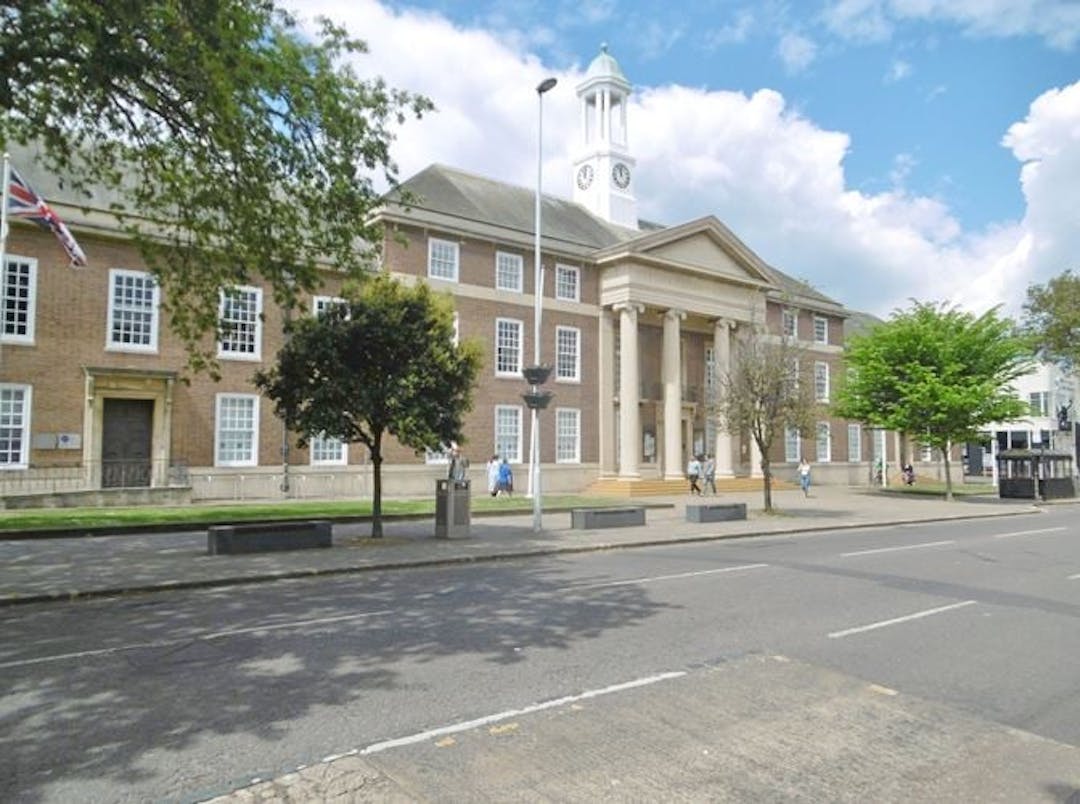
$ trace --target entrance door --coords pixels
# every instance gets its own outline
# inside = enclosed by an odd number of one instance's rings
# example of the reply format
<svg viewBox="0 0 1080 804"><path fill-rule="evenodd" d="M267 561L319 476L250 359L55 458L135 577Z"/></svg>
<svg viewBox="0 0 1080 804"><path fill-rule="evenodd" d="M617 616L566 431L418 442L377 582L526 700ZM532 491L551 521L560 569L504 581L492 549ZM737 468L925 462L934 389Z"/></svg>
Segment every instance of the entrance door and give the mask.
<svg viewBox="0 0 1080 804"><path fill-rule="evenodd" d="M102 460L102 487L110 488L149 486L151 479L151 464L152 424L154 404L153 400L124 399L105 399L103 409Z"/></svg>

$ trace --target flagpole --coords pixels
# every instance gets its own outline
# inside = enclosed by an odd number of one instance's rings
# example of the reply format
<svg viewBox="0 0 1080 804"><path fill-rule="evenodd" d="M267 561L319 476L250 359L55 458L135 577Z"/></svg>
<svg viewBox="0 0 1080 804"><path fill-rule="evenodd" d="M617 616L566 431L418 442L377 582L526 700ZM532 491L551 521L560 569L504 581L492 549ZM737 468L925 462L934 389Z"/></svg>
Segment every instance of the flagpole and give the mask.
<svg viewBox="0 0 1080 804"><path fill-rule="evenodd" d="M8 234L8 211L10 176L10 155L6 150L3 154L2 183L2 203L0 203L0 292L2 292L4 276L6 272L6 250ZM0 368L2 368L2 358L3 332L4 322L0 311Z"/></svg>

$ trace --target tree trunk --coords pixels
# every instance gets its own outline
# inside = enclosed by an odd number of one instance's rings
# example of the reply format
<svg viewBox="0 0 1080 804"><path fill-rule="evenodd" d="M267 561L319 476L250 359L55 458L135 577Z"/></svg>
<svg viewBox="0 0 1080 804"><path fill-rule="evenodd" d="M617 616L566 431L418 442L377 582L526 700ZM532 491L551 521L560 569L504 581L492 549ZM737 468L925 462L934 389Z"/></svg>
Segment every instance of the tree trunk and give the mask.
<svg viewBox="0 0 1080 804"><path fill-rule="evenodd" d="M764 457L766 452L762 451L763 456L760 465L762 471L763 477L764 509L766 513L773 513L772 498L772 484L771 465L769 459Z"/></svg>
<svg viewBox="0 0 1080 804"><path fill-rule="evenodd" d="M945 496L946 501L950 501L954 500L953 493L950 466L951 441L946 441L946 445L943 451L943 457L945 476L945 485L946 489Z"/></svg>
<svg viewBox="0 0 1080 804"><path fill-rule="evenodd" d="M381 469L383 461L381 454L381 432L375 432L373 436L373 446L371 454L373 469L373 493L372 516L372 525L371 538L379 538L383 537L381 503L382 489Z"/></svg>

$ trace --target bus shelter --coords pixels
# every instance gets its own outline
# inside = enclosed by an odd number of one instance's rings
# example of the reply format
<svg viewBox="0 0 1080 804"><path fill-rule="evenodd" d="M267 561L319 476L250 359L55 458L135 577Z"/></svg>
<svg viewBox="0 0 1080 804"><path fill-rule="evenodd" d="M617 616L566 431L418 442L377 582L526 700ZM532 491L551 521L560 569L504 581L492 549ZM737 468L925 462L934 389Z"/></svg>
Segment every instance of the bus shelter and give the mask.
<svg viewBox="0 0 1080 804"><path fill-rule="evenodd" d="M1073 475L1073 458L1070 453L1039 449L1012 449L999 452L997 458L999 498L1049 499L1076 498L1076 486Z"/></svg>

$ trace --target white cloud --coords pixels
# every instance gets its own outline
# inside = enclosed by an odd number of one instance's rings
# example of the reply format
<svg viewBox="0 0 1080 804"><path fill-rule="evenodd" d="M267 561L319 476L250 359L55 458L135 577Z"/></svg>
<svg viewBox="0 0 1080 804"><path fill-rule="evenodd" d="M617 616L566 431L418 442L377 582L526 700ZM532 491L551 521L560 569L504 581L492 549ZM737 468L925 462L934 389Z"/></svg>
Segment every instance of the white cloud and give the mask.
<svg viewBox="0 0 1080 804"><path fill-rule="evenodd" d="M903 154L893 164L893 184L887 192L871 193L848 187L843 164L852 142L845 132L827 130L789 107L780 92L764 89L749 95L676 86L638 87L630 106L630 138L638 166L636 182L641 216L670 225L714 213L764 259L793 276L803 278L851 308L885 315L912 297L930 301L951 301L979 309L1007 300L1016 311L1030 282L1043 281L1076 263L1080 237L1080 87L1080 83L1038 97L1025 120L1010 128L1004 142L1023 164L1019 174L1028 207L1022 221L1005 221L984 231L965 231L941 200L908 192L904 181L915 160ZM571 196L571 162L577 151L578 106L574 91L586 65L565 71L551 70L500 33L456 27L437 15L386 11L373 0L307 0L305 12L327 14L370 43L371 54L357 60L357 69L384 76L391 86L421 91L434 99L440 111L420 121L406 124L392 150L406 177L435 161L532 188L536 166L537 81L554 74L560 84L544 98L544 191Z"/></svg>
<svg viewBox="0 0 1080 804"><path fill-rule="evenodd" d="M789 32L783 35L777 45L777 53L789 73L798 73L803 71L814 61L817 51L817 47L813 41L806 37L799 34Z"/></svg>
<svg viewBox="0 0 1080 804"><path fill-rule="evenodd" d="M894 83L902 80L909 76L912 72L912 67L909 63L901 59L895 59L891 64L885 76L885 83Z"/></svg>
<svg viewBox="0 0 1080 804"><path fill-rule="evenodd" d="M1052 48L1071 49L1080 39L1080 5L1073 0L833 0L822 15L827 27L840 36L859 41L883 41L891 36L897 23L905 21L931 21L952 23L973 36L998 37L1031 35L1043 38Z"/></svg>
<svg viewBox="0 0 1080 804"><path fill-rule="evenodd" d="M732 20L728 23L707 31L703 34L703 41L705 48L710 50L728 44L737 44L746 41L754 27L755 19L753 12L748 9L742 9L737 12Z"/></svg>

